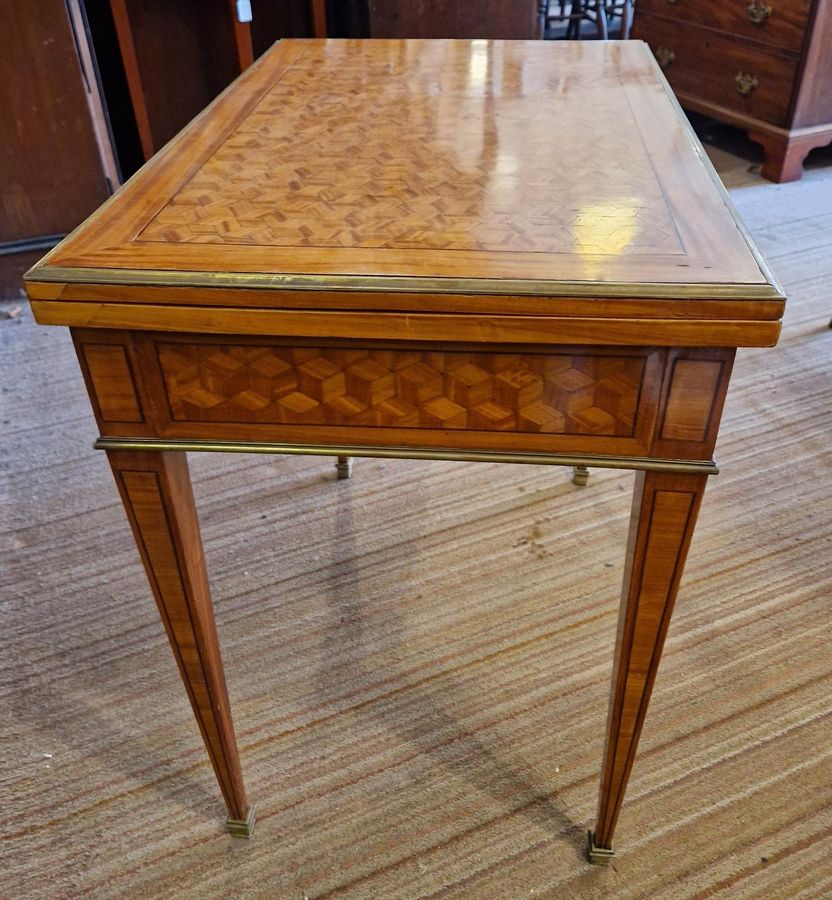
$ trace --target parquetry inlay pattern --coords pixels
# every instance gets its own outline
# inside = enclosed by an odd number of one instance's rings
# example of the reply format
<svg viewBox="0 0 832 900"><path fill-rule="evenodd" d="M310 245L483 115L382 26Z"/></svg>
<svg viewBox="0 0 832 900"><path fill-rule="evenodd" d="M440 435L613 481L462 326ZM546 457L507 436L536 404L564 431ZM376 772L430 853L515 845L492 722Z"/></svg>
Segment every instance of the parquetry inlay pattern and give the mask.
<svg viewBox="0 0 832 900"><path fill-rule="evenodd" d="M683 253L671 216L633 118L620 113L624 98L616 71L575 58L584 92L581 104L567 102L567 87L577 72L552 70L550 49L543 45L485 44L471 55L466 45L369 42L359 49L328 45L326 68L321 46L310 46L243 122L144 229L140 241L249 244L266 246L476 250L598 254ZM408 78L390 77L407 66ZM615 122L615 128L598 128L605 121ZM331 61L341 51L340 65Z"/></svg>
<svg viewBox="0 0 832 900"><path fill-rule="evenodd" d="M477 353L203 344L159 343L159 359L174 420L182 421L245 422L481 430L626 436L632 434L644 364L644 357L594 355Z"/></svg>

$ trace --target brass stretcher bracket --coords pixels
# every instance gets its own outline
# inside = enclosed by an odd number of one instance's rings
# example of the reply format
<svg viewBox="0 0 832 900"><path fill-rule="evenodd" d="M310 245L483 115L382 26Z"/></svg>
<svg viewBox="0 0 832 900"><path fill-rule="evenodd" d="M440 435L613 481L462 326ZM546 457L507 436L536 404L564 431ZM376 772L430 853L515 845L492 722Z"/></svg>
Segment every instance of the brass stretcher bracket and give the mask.
<svg viewBox="0 0 832 900"><path fill-rule="evenodd" d="M281 455L335 456L347 460L346 465L350 466L353 457L400 459L417 459L566 466L580 470L589 467L685 474L719 474L719 468L714 460L681 460L646 457L559 454L441 449L412 447L338 446L308 444L234 441L100 437L94 443L94 449L105 450L215 452L246 453Z"/></svg>

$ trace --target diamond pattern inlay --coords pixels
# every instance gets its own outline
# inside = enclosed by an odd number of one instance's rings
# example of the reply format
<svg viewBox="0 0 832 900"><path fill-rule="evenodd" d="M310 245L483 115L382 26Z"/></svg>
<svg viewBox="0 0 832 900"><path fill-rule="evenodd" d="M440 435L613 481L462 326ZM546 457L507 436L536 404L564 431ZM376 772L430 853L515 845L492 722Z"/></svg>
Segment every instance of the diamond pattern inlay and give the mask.
<svg viewBox="0 0 832 900"><path fill-rule="evenodd" d="M523 354L408 350L362 350L349 348L160 343L157 350L173 417L177 421L230 422L449 429L627 436L632 435L645 357L576 353Z"/></svg>

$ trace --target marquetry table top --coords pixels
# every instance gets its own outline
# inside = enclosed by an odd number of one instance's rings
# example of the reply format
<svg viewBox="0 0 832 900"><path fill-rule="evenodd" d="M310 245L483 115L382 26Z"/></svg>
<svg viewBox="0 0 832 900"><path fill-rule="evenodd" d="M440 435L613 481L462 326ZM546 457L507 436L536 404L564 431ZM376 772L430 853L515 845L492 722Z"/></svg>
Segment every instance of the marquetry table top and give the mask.
<svg viewBox="0 0 832 900"><path fill-rule="evenodd" d="M287 39L274 47L28 276L30 296L41 300L79 299L79 284L98 299L140 301L135 285L191 289L258 289L247 305L274 304L274 292L304 289L307 309L334 292L367 291L409 291L418 310L420 293L475 296L702 299L758 302L750 317L779 318L783 296L740 222L643 42L332 41Z"/></svg>

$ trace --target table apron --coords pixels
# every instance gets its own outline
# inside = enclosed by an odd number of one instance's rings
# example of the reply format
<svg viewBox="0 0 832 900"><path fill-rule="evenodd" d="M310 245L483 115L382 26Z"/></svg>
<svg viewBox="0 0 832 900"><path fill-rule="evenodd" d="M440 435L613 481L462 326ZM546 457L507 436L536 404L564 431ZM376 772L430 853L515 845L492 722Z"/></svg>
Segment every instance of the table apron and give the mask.
<svg viewBox="0 0 832 900"><path fill-rule="evenodd" d="M73 329L73 336L103 440L142 440L142 447L208 449L481 460L637 468L661 471L699 471L712 464L713 450L734 354L733 348L575 345L525 345L280 338L271 336L205 335Z"/></svg>

